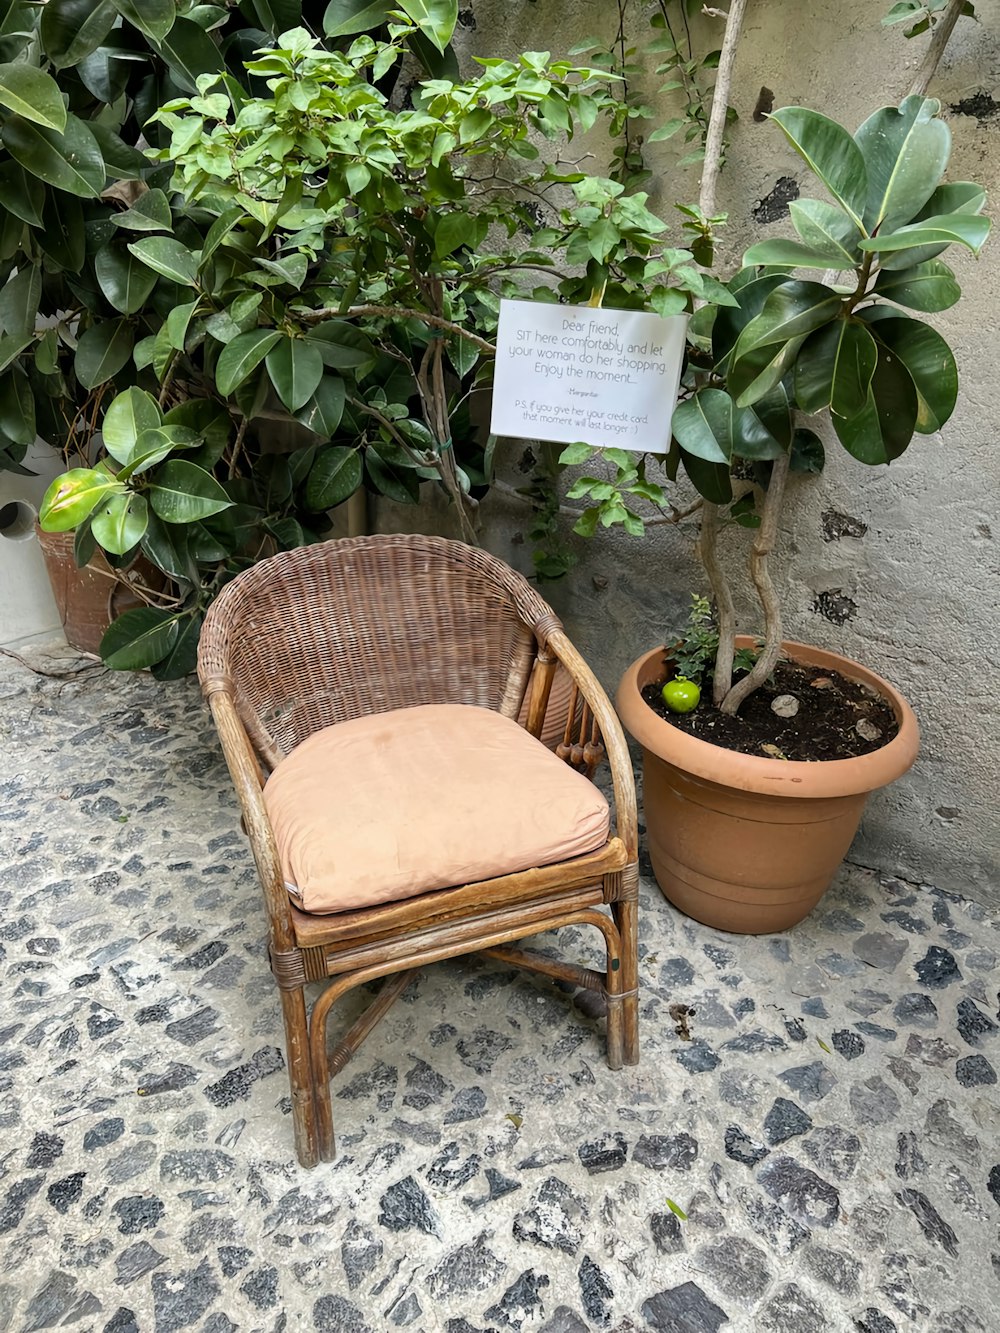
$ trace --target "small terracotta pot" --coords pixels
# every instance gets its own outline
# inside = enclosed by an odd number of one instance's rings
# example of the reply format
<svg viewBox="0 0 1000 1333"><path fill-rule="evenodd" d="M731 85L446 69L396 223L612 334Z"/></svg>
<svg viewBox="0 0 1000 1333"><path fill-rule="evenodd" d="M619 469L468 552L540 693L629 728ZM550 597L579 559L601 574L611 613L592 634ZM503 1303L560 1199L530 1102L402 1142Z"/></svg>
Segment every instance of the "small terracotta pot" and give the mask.
<svg viewBox="0 0 1000 1333"><path fill-rule="evenodd" d="M123 612L143 605L142 601L115 577L102 552L97 550L88 565L81 568L76 565L74 554L75 536L73 532L46 532L36 525L36 532L56 604L68 644L82 652L98 656L101 639L112 621ZM162 573L143 560L142 569L151 587L158 588L164 584Z"/></svg>
<svg viewBox="0 0 1000 1333"><path fill-rule="evenodd" d="M900 730L888 744L870 754L850 759L813 762L781 761L734 752L689 735L658 716L641 697L642 688L663 678L665 651L662 647L638 659L623 675L615 702L624 726L643 747L647 845L658 884L669 901L695 920L728 932L758 934L784 930L806 917L826 890L854 838L868 794L894 781L910 768L918 754L918 722L904 698L879 676L836 654L789 641L782 649L794 661L836 672L876 690L894 709ZM753 647L753 639L741 636L736 644Z"/></svg>

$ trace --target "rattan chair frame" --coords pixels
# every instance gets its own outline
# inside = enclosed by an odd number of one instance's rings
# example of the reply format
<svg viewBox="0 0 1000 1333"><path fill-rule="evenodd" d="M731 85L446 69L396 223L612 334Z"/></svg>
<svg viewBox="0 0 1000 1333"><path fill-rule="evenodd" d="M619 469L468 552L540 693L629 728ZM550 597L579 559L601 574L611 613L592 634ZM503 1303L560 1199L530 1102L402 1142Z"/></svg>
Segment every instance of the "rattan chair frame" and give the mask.
<svg viewBox="0 0 1000 1333"><path fill-rule="evenodd" d="M267 907L271 969L281 995L297 1157L305 1168L335 1158L330 1084L420 967L472 951L604 994L607 1002L607 1061L612 1070L638 1061L637 818L633 770L623 733L607 696L548 605L520 575L484 551L434 536L380 535L338 540L279 554L246 570L224 589L206 616L199 647L199 674L240 804ZM554 674L561 663L573 682L559 755L590 777L606 754L613 786L614 824L605 846L580 858L374 907L323 916L301 912L289 899L262 794L267 775L282 756L316 730L348 718L422 702L474 703L516 718L527 696L526 729L537 737L543 732ZM510 947L528 936L570 925L590 925L600 933L607 957L603 971ZM332 1005L350 990L384 976L380 994L329 1052L326 1022ZM328 984L310 1008L305 987L317 980Z"/></svg>

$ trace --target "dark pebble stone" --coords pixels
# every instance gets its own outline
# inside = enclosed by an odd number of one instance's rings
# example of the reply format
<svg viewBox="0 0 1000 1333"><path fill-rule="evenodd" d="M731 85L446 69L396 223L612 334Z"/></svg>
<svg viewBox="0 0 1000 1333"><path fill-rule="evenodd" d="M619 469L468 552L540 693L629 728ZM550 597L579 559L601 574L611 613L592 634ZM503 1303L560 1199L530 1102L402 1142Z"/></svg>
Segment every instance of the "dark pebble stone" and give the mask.
<svg viewBox="0 0 1000 1333"><path fill-rule="evenodd" d="M738 1000L733 1007L733 1013L738 1019L756 1011L756 1003L754 999L747 996Z"/></svg>
<svg viewBox="0 0 1000 1333"><path fill-rule="evenodd" d="M776 1034L766 1032L761 1029L754 1029L726 1041L720 1048L724 1051L733 1051L738 1053L754 1055L772 1051L787 1050L788 1046L784 1039Z"/></svg>
<svg viewBox="0 0 1000 1333"><path fill-rule="evenodd" d="M325 1295L318 1300L313 1307L313 1327L317 1333L372 1333L370 1326L366 1323L360 1310L346 1299L338 1295Z"/></svg>
<svg viewBox="0 0 1000 1333"><path fill-rule="evenodd" d="M897 1200L912 1212L925 1236L933 1243L941 1246L952 1258L956 1258L958 1253L958 1238L952 1227L943 1219L924 1194L911 1188L907 1188L896 1194Z"/></svg>
<svg viewBox="0 0 1000 1333"><path fill-rule="evenodd" d="M410 1229L415 1229L434 1236L439 1234L438 1223L427 1196L411 1175L386 1189L380 1199L379 1223L390 1231L399 1232Z"/></svg>
<svg viewBox="0 0 1000 1333"><path fill-rule="evenodd" d="M890 1123L899 1114L900 1102L894 1091L880 1077L876 1076L851 1086L849 1097L851 1109L856 1122L876 1126Z"/></svg>
<svg viewBox="0 0 1000 1333"><path fill-rule="evenodd" d="M52 956L61 950L61 942L56 937L35 937L27 941L25 947L27 953L33 956L40 957Z"/></svg>
<svg viewBox="0 0 1000 1333"><path fill-rule="evenodd" d="M240 1290L257 1309L271 1309L277 1304L278 1272L274 1266L267 1266L250 1273L240 1285Z"/></svg>
<svg viewBox="0 0 1000 1333"><path fill-rule="evenodd" d="M239 1326L231 1321L224 1313L218 1311L209 1316L199 1333L238 1333ZM286 1325L278 1320L272 1333L279 1333L279 1327L282 1331Z"/></svg>
<svg viewBox="0 0 1000 1333"><path fill-rule="evenodd" d="M513 1047L513 1041L501 1033L482 1027L475 1030L471 1036L460 1040L456 1044L456 1050L463 1064L470 1068L479 1076L490 1075L498 1058Z"/></svg>
<svg viewBox="0 0 1000 1333"><path fill-rule="evenodd" d="M83 1142L84 1151L89 1152L108 1145L118 1140L124 1132L125 1125L123 1117L115 1117L102 1120L85 1134Z"/></svg>
<svg viewBox="0 0 1000 1333"><path fill-rule="evenodd" d="M786 1086L797 1092L804 1101L818 1101L825 1097L837 1083L836 1077L830 1072L822 1061L814 1061L807 1065L791 1068L781 1073L779 1077Z"/></svg>
<svg viewBox="0 0 1000 1333"><path fill-rule="evenodd" d="M35 1333L39 1330L53 1327L57 1324L69 1325L101 1310L101 1303L88 1291L78 1291L78 1279L61 1270L56 1269L51 1272L31 1298L23 1315L23 1323L19 1325L21 1333Z"/></svg>
<svg viewBox="0 0 1000 1333"><path fill-rule="evenodd" d="M887 1042L895 1040L897 1036L897 1031L874 1023L870 1021L860 1021L854 1026L865 1035L880 1041Z"/></svg>
<svg viewBox="0 0 1000 1333"><path fill-rule="evenodd" d="M79 975L70 982L70 989L81 989L99 979L100 973L96 971Z"/></svg>
<svg viewBox="0 0 1000 1333"><path fill-rule="evenodd" d="M811 1117L791 1101L778 1096L764 1120L764 1129L769 1145L775 1146L807 1131L813 1124Z"/></svg>
<svg viewBox="0 0 1000 1333"><path fill-rule="evenodd" d="M113 1015L109 1016L101 1013L93 1013L88 1016L87 1025L88 1032L92 1040L99 1040L124 1025L123 1020Z"/></svg>
<svg viewBox="0 0 1000 1333"><path fill-rule="evenodd" d="M255 1053L250 1061L228 1071L218 1082L206 1086L203 1091L207 1099L219 1108L225 1108L240 1100L248 1098L254 1084L261 1079L284 1069L284 1058L278 1047L265 1047ZM395 1071L393 1071L393 1086L395 1086Z"/></svg>
<svg viewBox="0 0 1000 1333"><path fill-rule="evenodd" d="M901 909L882 913L881 919L887 923L892 923L898 925L905 931L912 934L925 934L928 928L925 920Z"/></svg>
<svg viewBox="0 0 1000 1333"><path fill-rule="evenodd" d="M828 1018L828 1013L822 1000L818 996L802 1000L801 1008L804 1015L824 1019Z"/></svg>
<svg viewBox="0 0 1000 1333"><path fill-rule="evenodd" d="M585 1313L592 1322L599 1325L607 1324L610 1320L611 1306L614 1296L613 1288L604 1272L590 1257L585 1255L582 1260L578 1272L578 1276Z"/></svg>
<svg viewBox="0 0 1000 1333"><path fill-rule="evenodd" d="M785 1017L784 1022L786 1033L791 1041L796 1042L804 1042L807 1038L807 1033L805 1028L800 1019Z"/></svg>
<svg viewBox="0 0 1000 1333"><path fill-rule="evenodd" d="M918 978L922 984L930 989L942 989L955 982L962 980L962 975L953 954L948 950L936 945L928 947L927 955L913 966Z"/></svg>
<svg viewBox="0 0 1000 1333"><path fill-rule="evenodd" d="M424 1110L429 1106L439 1102L445 1093L451 1089L451 1085L424 1060L416 1058L415 1063L405 1076L406 1092L403 1099L403 1104L417 1110Z"/></svg>
<svg viewBox="0 0 1000 1333"><path fill-rule="evenodd" d="M352 1219L345 1230L341 1243L341 1259L347 1279L349 1289L354 1290L374 1270L382 1256L383 1250L382 1242L356 1220Z"/></svg>
<svg viewBox="0 0 1000 1333"><path fill-rule="evenodd" d="M20 1222L28 1205L40 1190L45 1176L30 1176L25 1180L16 1181L9 1189L3 1203L0 1207L0 1236L13 1230Z"/></svg>
<svg viewBox="0 0 1000 1333"><path fill-rule="evenodd" d="M795 1252L810 1236L810 1231L790 1216L780 1205L748 1191L744 1191L740 1198L754 1235L778 1255L784 1256Z"/></svg>
<svg viewBox="0 0 1000 1333"><path fill-rule="evenodd" d="M133 1311L125 1307L120 1307L104 1326L103 1333L141 1333L136 1315Z"/></svg>
<svg viewBox="0 0 1000 1333"><path fill-rule="evenodd" d="M708 1298L704 1291L694 1283L689 1281L677 1287L665 1290L650 1297L642 1304L642 1313L650 1327L660 1333L716 1333L730 1319L727 1313Z"/></svg>
<svg viewBox="0 0 1000 1333"><path fill-rule="evenodd" d="M854 1173L861 1155L861 1142L857 1135L838 1126L818 1126L803 1143L803 1150L822 1170L828 1171L841 1180L847 1179Z"/></svg>
<svg viewBox="0 0 1000 1333"><path fill-rule="evenodd" d="M690 1073L708 1072L716 1068L721 1063L720 1058L708 1045L703 1039L697 1038L688 1043L683 1043L680 1049L675 1051L676 1060Z"/></svg>
<svg viewBox="0 0 1000 1333"><path fill-rule="evenodd" d="M847 1060L853 1060L864 1054L866 1047L862 1038L849 1030L844 1029L834 1032L831 1039L834 1049Z"/></svg>
<svg viewBox="0 0 1000 1333"><path fill-rule="evenodd" d="M757 1179L764 1191L782 1207L792 1218L805 1228L830 1227L838 1219L840 1208L840 1196L836 1188L813 1172L785 1155L769 1159L760 1169Z"/></svg>
<svg viewBox="0 0 1000 1333"><path fill-rule="evenodd" d="M139 1091L142 1096L149 1097L183 1089L198 1081L199 1073L190 1065L172 1062L165 1071L143 1074Z"/></svg>
<svg viewBox="0 0 1000 1333"><path fill-rule="evenodd" d="M928 1164L919 1149L919 1142L915 1133L911 1131L897 1133L897 1161L895 1165L895 1173L902 1179L906 1180L927 1170Z"/></svg>
<svg viewBox="0 0 1000 1333"><path fill-rule="evenodd" d="M419 1301L415 1293L411 1292L392 1307L390 1317L392 1323L398 1327L405 1327L413 1323L423 1312Z"/></svg>
<svg viewBox="0 0 1000 1333"><path fill-rule="evenodd" d="M79 1200L82 1194L85 1172L77 1172L54 1182L47 1190L47 1198L50 1204L60 1213L65 1214L71 1206Z"/></svg>
<svg viewBox="0 0 1000 1333"><path fill-rule="evenodd" d="M725 1154L732 1159L752 1167L758 1164L764 1157L768 1155L769 1149L763 1145L755 1142L741 1129L733 1124L726 1128L724 1138Z"/></svg>
<svg viewBox="0 0 1000 1333"><path fill-rule="evenodd" d="M958 1060L956 1066L956 1078L963 1087L968 1087L992 1085L997 1083L997 1074L990 1062L983 1056L976 1054L964 1057Z"/></svg>
<svg viewBox="0 0 1000 1333"><path fill-rule="evenodd" d="M478 1087L460 1088L455 1094L451 1108L444 1117L443 1123L447 1125L464 1122L470 1120L481 1118L487 1104L486 1094L482 1088Z"/></svg>
<svg viewBox="0 0 1000 1333"><path fill-rule="evenodd" d="M878 1011L890 1002L891 997L885 993L876 991L869 988L859 988L847 1001L847 1007L853 1011L867 1017Z"/></svg>
<svg viewBox="0 0 1000 1333"><path fill-rule="evenodd" d="M830 1327L820 1304L792 1281L773 1296L756 1316L755 1327L770 1333L821 1333Z"/></svg>
<svg viewBox="0 0 1000 1333"><path fill-rule="evenodd" d="M901 996L894 1007L893 1013L899 1024L915 1026L927 1029L935 1027L938 1021L938 1011L930 997L920 992L912 992Z"/></svg>
<svg viewBox="0 0 1000 1333"><path fill-rule="evenodd" d="M988 1179L987 1186L989 1193L1000 1208L1000 1163L991 1169Z"/></svg>
<svg viewBox="0 0 1000 1333"><path fill-rule="evenodd" d="M652 1237L657 1250L662 1253L670 1254L679 1252L684 1249L684 1240L680 1220L673 1212L653 1213L650 1219L650 1228Z"/></svg>
<svg viewBox="0 0 1000 1333"><path fill-rule="evenodd" d="M164 1030L168 1036L186 1046L192 1046L219 1030L218 1012L206 1005L190 1015L167 1024Z"/></svg>
<svg viewBox="0 0 1000 1333"><path fill-rule="evenodd" d="M62 1155L64 1148L64 1140L58 1136L40 1130L34 1136L25 1165L29 1169L46 1168L50 1166Z"/></svg>
<svg viewBox="0 0 1000 1333"><path fill-rule="evenodd" d="M541 1314L543 1306L541 1291L551 1283L547 1274L536 1274L532 1268L523 1272L506 1290L497 1302L484 1312L484 1318L505 1324L518 1330L522 1323L528 1321Z"/></svg>
<svg viewBox="0 0 1000 1333"><path fill-rule="evenodd" d="M968 1045L978 1046L980 1037L996 1030L997 1024L979 1010L971 999L963 999L957 1006L957 1024L959 1033Z"/></svg>
<svg viewBox="0 0 1000 1333"><path fill-rule="evenodd" d="M181 960L174 965L174 970L193 970L198 971L206 969L228 952L228 946L224 941L216 940L208 943L194 953Z"/></svg>
<svg viewBox="0 0 1000 1333"><path fill-rule="evenodd" d="M165 1022L170 1016L170 1007L162 1002L144 1008L136 1012L135 1019L139 1025L146 1025L156 1022Z"/></svg>
<svg viewBox="0 0 1000 1333"><path fill-rule="evenodd" d="M240 1246L220 1245L218 1251L220 1264L223 1275L227 1278L233 1277L237 1273L243 1270L253 1257L253 1251L246 1247Z"/></svg>
<svg viewBox="0 0 1000 1333"><path fill-rule="evenodd" d="M119 1217L118 1231L125 1235L133 1235L156 1226L165 1214L165 1207L162 1201L157 1197L131 1196L117 1201L111 1211Z"/></svg>
<svg viewBox="0 0 1000 1333"><path fill-rule="evenodd" d="M187 1328L204 1314L221 1292L209 1261L205 1258L197 1268L179 1273L154 1273L152 1280L155 1322L155 1333L173 1333L177 1330Z"/></svg>
<svg viewBox="0 0 1000 1333"><path fill-rule="evenodd" d="M870 1306L853 1322L858 1333L897 1333L897 1325L887 1316L876 1308Z"/></svg>
<svg viewBox="0 0 1000 1333"><path fill-rule="evenodd" d="M166 1256L156 1250L147 1242L143 1240L135 1243L122 1251L115 1261L116 1269L116 1285L127 1287L166 1261Z"/></svg>
<svg viewBox="0 0 1000 1333"><path fill-rule="evenodd" d="M483 1233L471 1243L457 1247L444 1257L427 1279L427 1288L434 1299L440 1301L492 1289L506 1271L507 1264L495 1255L487 1244L487 1233ZM517 1222L515 1218L514 1235L518 1237ZM470 1304L467 1298L463 1303Z"/></svg>
<svg viewBox="0 0 1000 1333"><path fill-rule="evenodd" d="M660 986L664 988L689 986L694 980L695 974L694 969L688 960L680 957L675 957L665 961L660 968Z"/></svg>
<svg viewBox="0 0 1000 1333"><path fill-rule="evenodd" d="M481 1160L478 1154L473 1153L463 1160L457 1143L451 1141L428 1167L426 1173L426 1180L432 1189L441 1190L448 1188L456 1189L466 1184L480 1172Z"/></svg>
<svg viewBox="0 0 1000 1333"><path fill-rule="evenodd" d="M575 1255L582 1240L582 1234L576 1223L586 1217L586 1207L569 1186L555 1177L548 1177L539 1192L534 1206L515 1216L513 1224L513 1235L516 1240L529 1242Z"/></svg>
<svg viewBox="0 0 1000 1333"><path fill-rule="evenodd" d="M736 1236L728 1236L715 1244L701 1248L697 1255L698 1267L710 1273L716 1284L725 1296L744 1303L759 1300L772 1280L765 1253L746 1239Z"/></svg>
<svg viewBox="0 0 1000 1333"><path fill-rule="evenodd" d="M537 1333L589 1333L588 1327L573 1310L566 1306L558 1306L548 1321L539 1329Z"/></svg>
<svg viewBox="0 0 1000 1333"><path fill-rule="evenodd" d="M221 1180L233 1170L236 1164L230 1155L215 1149L193 1149L164 1152L160 1160L160 1178L164 1181L181 1181L197 1185Z"/></svg>
<svg viewBox="0 0 1000 1333"><path fill-rule="evenodd" d="M619 1169L625 1165L628 1153L628 1145L622 1133L616 1132L596 1140L585 1142L578 1147L578 1158L590 1175Z"/></svg>
<svg viewBox="0 0 1000 1333"><path fill-rule="evenodd" d="M675 1135L642 1135L636 1144L632 1154L633 1161L654 1170L668 1169L685 1171L689 1170L697 1158L699 1149L698 1141L685 1131Z"/></svg>
<svg viewBox="0 0 1000 1333"><path fill-rule="evenodd" d="M859 1281L862 1265L859 1260L848 1254L814 1244L803 1250L803 1262L813 1276L842 1296L856 1295L859 1289Z"/></svg>

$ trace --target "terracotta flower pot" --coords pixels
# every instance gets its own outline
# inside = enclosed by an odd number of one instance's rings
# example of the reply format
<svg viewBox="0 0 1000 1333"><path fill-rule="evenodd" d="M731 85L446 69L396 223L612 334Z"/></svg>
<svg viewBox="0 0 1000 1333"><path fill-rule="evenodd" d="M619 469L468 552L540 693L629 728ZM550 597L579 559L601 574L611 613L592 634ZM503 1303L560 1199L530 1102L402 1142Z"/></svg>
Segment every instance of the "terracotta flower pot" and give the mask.
<svg viewBox="0 0 1000 1333"><path fill-rule="evenodd" d="M870 754L850 759L813 762L781 761L734 752L689 735L658 716L641 697L643 687L663 677L663 647L639 658L624 674L615 701L624 726L643 747L647 844L657 882L669 901L696 920L725 931L757 934L782 930L805 918L826 890L854 838L868 794L894 781L911 767L918 751L919 729L911 707L886 681L847 658L802 644L786 643L783 650L796 661L834 671L875 689L893 707L900 729L889 743ZM738 646L752 646L752 639L740 638Z"/></svg>
<svg viewBox="0 0 1000 1333"><path fill-rule="evenodd" d="M74 563L74 532L46 532L36 525L36 532L67 642L82 652L97 656L102 637L112 621L122 612L142 606L142 601L116 579L102 552L97 550L88 565L81 568ZM144 560L140 567L150 586L158 589L164 586L163 574Z"/></svg>

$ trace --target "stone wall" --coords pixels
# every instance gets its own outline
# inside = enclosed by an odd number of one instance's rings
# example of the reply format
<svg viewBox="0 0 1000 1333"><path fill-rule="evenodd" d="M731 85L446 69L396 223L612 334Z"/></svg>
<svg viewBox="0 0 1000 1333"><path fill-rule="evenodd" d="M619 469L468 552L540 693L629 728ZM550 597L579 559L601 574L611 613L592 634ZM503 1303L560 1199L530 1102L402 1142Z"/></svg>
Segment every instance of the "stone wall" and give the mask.
<svg viewBox="0 0 1000 1333"><path fill-rule="evenodd" d="M941 436L919 437L891 468L870 469L854 461L831 439L825 476L796 482L774 570L787 616L787 636L842 650L890 678L911 699L923 729L923 750L916 768L894 788L873 798L851 856L862 863L994 903L1000 902L1000 765L1000 544L998 417L994 391L1000 282L1000 240L993 239L979 262L957 248L949 258L965 291L960 306L931 318L955 350L963 381L957 412ZM752 241L789 233L787 199L819 192L775 127L752 116L762 84L774 91L774 105L809 105L855 127L876 107L904 95L927 42L878 25L884 6L856 0L830 6L793 0L751 0L731 100L738 113L720 186L720 206L730 213L718 268L727 274ZM705 585L692 553L693 523L677 529L658 524L641 541L616 533L577 543L580 563L565 580L544 589L610 688L625 664L681 622L690 592ZM943 101L955 141L948 176L995 186L1000 172L1000 108L991 104L1000 76L1000 15L995 5L980 4L982 23L961 20L929 92ZM598 0L510 5L480 1L465 37L477 53L503 55L525 48L561 52L592 32L607 38L618 8ZM485 543L528 573L527 513L520 501L495 494L486 506ZM649 151L657 172L652 202L668 220L672 202L697 198L697 168L673 168L668 144ZM510 440L501 450L511 480L524 447ZM649 37L638 3L629 39L640 47Z"/></svg>

